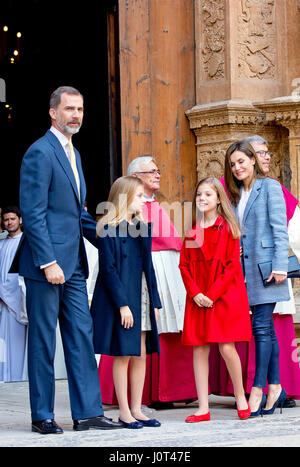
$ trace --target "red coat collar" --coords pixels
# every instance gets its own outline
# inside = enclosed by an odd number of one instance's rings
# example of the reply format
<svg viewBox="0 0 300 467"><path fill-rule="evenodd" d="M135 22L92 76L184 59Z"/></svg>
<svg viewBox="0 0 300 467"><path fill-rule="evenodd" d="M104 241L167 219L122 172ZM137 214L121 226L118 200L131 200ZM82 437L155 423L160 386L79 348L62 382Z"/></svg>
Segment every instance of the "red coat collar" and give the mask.
<svg viewBox="0 0 300 467"><path fill-rule="evenodd" d="M206 230L202 227L201 227L199 222L188 232L187 236L192 239L195 239L196 235L196 231L197 229L202 230ZM219 216L218 216L215 222L212 226L205 228L208 229L214 228L218 228L221 226L223 227L225 220L221 215Z"/></svg>

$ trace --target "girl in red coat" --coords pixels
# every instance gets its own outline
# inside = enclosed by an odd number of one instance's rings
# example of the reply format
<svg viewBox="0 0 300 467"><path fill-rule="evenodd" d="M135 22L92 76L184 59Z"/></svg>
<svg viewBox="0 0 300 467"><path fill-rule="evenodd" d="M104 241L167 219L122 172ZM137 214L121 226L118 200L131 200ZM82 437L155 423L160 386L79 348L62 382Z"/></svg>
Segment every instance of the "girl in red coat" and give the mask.
<svg viewBox="0 0 300 467"><path fill-rule="evenodd" d="M186 422L197 422L211 419L208 404L208 363L210 343L218 343L220 352L225 361L229 373L233 383L239 417L243 419L249 417L251 412L244 391L241 366L240 360L234 342L251 341L251 326L247 293L240 261L239 228L222 185L216 178L210 177L199 182L195 191L193 203L193 228L186 237L183 244L179 265L187 293L184 326L182 338L182 344L194 346L193 353L194 372L198 398L199 408L195 414L187 417Z"/></svg>

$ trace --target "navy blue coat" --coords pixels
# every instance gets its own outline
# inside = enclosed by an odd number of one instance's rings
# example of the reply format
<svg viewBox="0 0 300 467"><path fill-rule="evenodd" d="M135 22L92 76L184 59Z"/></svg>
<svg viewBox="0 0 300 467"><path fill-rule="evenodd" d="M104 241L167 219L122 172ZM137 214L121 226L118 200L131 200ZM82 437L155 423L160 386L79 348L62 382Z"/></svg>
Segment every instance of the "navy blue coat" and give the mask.
<svg viewBox="0 0 300 467"><path fill-rule="evenodd" d="M99 270L91 306L91 311L94 323L94 343L95 353L114 356L134 355L138 357L141 353L141 290L142 272L144 271L147 283L150 301L150 311L151 331L146 331L146 353L159 353L159 340L154 308L162 308L158 292L155 274L152 262L151 249L152 238L151 233L151 224L138 223L130 226L127 222L122 222L119 227L107 226L103 229L102 234L98 239L99 263ZM121 324L120 306L129 306L133 315L134 323L132 328L126 330Z"/></svg>

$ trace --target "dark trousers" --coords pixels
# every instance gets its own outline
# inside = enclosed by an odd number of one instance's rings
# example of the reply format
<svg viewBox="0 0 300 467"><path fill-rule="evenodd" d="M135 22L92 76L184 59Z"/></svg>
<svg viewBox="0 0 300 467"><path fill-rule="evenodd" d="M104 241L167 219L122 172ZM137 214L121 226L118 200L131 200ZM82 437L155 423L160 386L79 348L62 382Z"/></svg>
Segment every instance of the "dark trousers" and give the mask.
<svg viewBox="0 0 300 467"><path fill-rule="evenodd" d="M266 387L266 381L270 384L280 384L279 363L279 347L274 327L273 313L276 303L256 305L251 307L253 315L252 324L252 329L255 341L256 363L255 379L254 380L253 386L258 387Z"/></svg>
<svg viewBox="0 0 300 467"><path fill-rule="evenodd" d="M31 412L33 422L45 419L54 419L54 404L55 386L54 363L56 340L56 328L58 318L62 338L68 379L72 419L76 420L103 415L99 378L93 347L93 329L86 290L86 283L80 261L76 270L70 279L64 285L58 285L26 279L27 310L29 321L28 344L28 366Z"/></svg>

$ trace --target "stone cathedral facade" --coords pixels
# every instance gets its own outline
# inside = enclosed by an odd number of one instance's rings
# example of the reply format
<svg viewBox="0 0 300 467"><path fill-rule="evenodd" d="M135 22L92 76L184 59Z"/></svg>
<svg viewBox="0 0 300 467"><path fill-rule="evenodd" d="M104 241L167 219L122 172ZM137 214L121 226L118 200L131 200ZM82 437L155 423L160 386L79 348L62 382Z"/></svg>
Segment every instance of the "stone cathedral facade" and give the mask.
<svg viewBox="0 0 300 467"><path fill-rule="evenodd" d="M123 168L132 158L142 154L151 154L155 156L162 170L162 177L160 199L181 202L191 199L196 180L209 174L218 177L222 176L226 149L234 141L252 134L259 134L267 140L272 154L271 176L279 180L300 200L300 1L294 0L119 0L120 89ZM294 288L299 306L298 286L295 282Z"/></svg>

